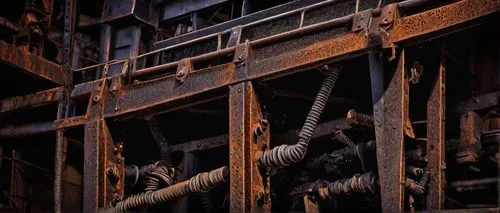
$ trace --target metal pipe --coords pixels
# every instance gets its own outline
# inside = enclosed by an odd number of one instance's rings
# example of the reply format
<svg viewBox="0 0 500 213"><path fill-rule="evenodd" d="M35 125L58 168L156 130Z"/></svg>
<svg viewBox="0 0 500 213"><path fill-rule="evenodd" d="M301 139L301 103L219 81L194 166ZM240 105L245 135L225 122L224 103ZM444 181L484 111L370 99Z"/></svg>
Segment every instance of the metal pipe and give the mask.
<svg viewBox="0 0 500 213"><path fill-rule="evenodd" d="M437 1L435 0L405 0L407 1L399 2L398 4L398 8L401 10L406 10L410 8L414 7L430 2Z"/></svg>
<svg viewBox="0 0 500 213"><path fill-rule="evenodd" d="M179 62L180 61L175 61L177 62L172 62L152 67L141 69L136 71L132 73L132 78L136 78L145 76L155 74L168 69L176 68ZM195 56L191 58L191 62L194 63L205 61L223 56L225 55L234 53L235 49L235 47L230 47L221 50L204 54L197 56Z"/></svg>
<svg viewBox="0 0 500 213"><path fill-rule="evenodd" d="M125 211L142 207L161 204L171 200L185 196L191 193L195 193L206 192L214 188L214 187L227 181L228 172L228 168L226 166L207 172L198 174L186 181L181 182L166 188L155 191L151 191L132 196L118 203L112 211L115 212L125 212Z"/></svg>
<svg viewBox="0 0 500 213"><path fill-rule="evenodd" d="M51 122L45 122L26 124L21 125L17 126L9 126L1 128L0 129L0 137L22 137L37 134L43 133L55 130L56 126L54 122L50 121Z"/></svg>
<svg viewBox="0 0 500 213"><path fill-rule="evenodd" d="M300 28L271 36L256 40L250 42L252 47L264 46L271 43L288 39L311 33L333 27L341 25L351 23L355 15L356 14L351 14L346 16L319 23Z"/></svg>

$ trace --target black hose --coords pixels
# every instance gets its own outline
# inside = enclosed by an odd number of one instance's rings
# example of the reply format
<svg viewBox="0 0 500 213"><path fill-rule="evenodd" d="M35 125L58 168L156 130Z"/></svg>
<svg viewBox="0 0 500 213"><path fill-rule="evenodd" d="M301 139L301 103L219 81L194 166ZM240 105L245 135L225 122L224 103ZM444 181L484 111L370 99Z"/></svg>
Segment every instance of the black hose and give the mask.
<svg viewBox="0 0 500 213"><path fill-rule="evenodd" d="M199 194L200 199L206 212L213 212L214 208L211 196L209 192L204 192Z"/></svg>
<svg viewBox="0 0 500 213"><path fill-rule="evenodd" d="M341 71L341 66L335 65L331 71L330 70L318 93L311 109L299 134L299 140L297 144L289 145L284 144L264 152L258 160L260 166L278 168L285 167L301 161L306 154L308 146L320 117L326 104L332 90Z"/></svg>
<svg viewBox="0 0 500 213"><path fill-rule="evenodd" d="M155 117L151 117L151 118L147 120L148 125L153 138L157 145L160 149L160 159L163 164L169 167L173 167L171 152L169 148L169 145L167 140L161 132L161 130L159 126L159 122L157 121Z"/></svg>

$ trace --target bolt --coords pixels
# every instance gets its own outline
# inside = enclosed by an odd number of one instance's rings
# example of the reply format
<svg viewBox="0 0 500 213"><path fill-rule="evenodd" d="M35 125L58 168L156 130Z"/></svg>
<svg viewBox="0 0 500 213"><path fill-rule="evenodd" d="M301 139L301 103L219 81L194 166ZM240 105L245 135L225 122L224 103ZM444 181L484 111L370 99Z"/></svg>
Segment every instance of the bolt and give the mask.
<svg viewBox="0 0 500 213"><path fill-rule="evenodd" d="M260 122L261 126L266 127L268 127L269 123L267 119L261 119Z"/></svg>
<svg viewBox="0 0 500 213"><path fill-rule="evenodd" d="M387 19L383 19L383 23L387 23L389 21Z"/></svg>
<svg viewBox="0 0 500 213"><path fill-rule="evenodd" d="M98 95L94 96L93 101L95 102L99 102L100 101L100 97L101 96Z"/></svg>
<svg viewBox="0 0 500 213"><path fill-rule="evenodd" d="M262 135L263 134L263 130L261 126L257 126L259 127L255 128L254 133L254 139L256 139ZM255 140L254 142L256 143L257 141Z"/></svg>
<svg viewBox="0 0 500 213"><path fill-rule="evenodd" d="M118 111L121 109L119 107L114 107L116 108L113 110Z"/></svg>
<svg viewBox="0 0 500 213"><path fill-rule="evenodd" d="M116 155L118 155L119 151L117 147L116 146L113 150L113 154Z"/></svg>

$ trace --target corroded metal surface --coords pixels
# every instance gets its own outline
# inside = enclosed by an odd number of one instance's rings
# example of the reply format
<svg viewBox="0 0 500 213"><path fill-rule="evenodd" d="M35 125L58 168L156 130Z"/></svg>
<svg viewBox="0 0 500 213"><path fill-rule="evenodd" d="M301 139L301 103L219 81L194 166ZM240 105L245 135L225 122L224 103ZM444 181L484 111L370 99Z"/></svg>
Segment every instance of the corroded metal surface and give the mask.
<svg viewBox="0 0 500 213"><path fill-rule="evenodd" d="M410 16L397 19L394 22L392 30L388 31L389 35L389 42L398 42L416 38L417 37L448 28L493 13L499 10L500 4L498 0L464 0L458 2L440 7Z"/></svg>
<svg viewBox="0 0 500 213"><path fill-rule="evenodd" d="M34 75L40 78L45 79L60 85L66 85L68 78L68 74L61 68L63 67L59 65L20 49L12 45L8 44L3 41L0 41L0 61L19 68L24 71Z"/></svg>
<svg viewBox="0 0 500 213"><path fill-rule="evenodd" d="M19 96L7 99L1 100L0 103L0 113L5 113L5 112L17 110L25 108L33 108L57 102L61 98L62 94L63 87L57 87L57 88L41 91L36 93L30 94L23 96Z"/></svg>
<svg viewBox="0 0 500 213"><path fill-rule="evenodd" d="M257 158L256 154L265 147L269 147L270 132L269 127L262 127L259 120L264 119L258 97L253 88L252 83L248 82L244 82L230 87L229 108L230 122L229 126L230 174L230 212L259 212L263 211L270 212L270 207L265 204L270 204L266 197L265 185L266 179L261 176L257 163ZM254 130L259 127L266 128L261 135L254 137Z"/></svg>
<svg viewBox="0 0 500 213"><path fill-rule="evenodd" d="M178 84L174 76L158 78L153 80L125 86L120 93L120 100L117 106L107 107L105 115L109 117L146 109L158 105L188 97L243 81L255 79L270 78L289 74L307 67L318 65L324 62L363 53L369 50L368 41L364 31L359 32L351 32L331 37L312 37L313 44L295 44L295 49L270 57L257 59L257 55L250 56L246 62L248 71L241 73L235 69L232 63L193 71L186 79L184 84ZM435 34L452 27L497 11L500 4L496 1L488 1L483 4L470 0L465 0L403 18L395 18L392 24L387 31L387 43L396 43L417 38L425 34ZM469 13L467 6L477 8L476 12ZM279 46L283 41L275 39L273 45ZM446 17L445 22L437 21L439 17ZM423 22L421 20L433 20Z"/></svg>
<svg viewBox="0 0 500 213"><path fill-rule="evenodd" d="M427 198L427 210L442 210L444 205L445 176L445 111L446 101L445 97L446 87L446 82L445 78L446 74L445 58L442 56L439 68L434 75L435 76L430 96L427 103L427 146L428 166L428 170L431 176L429 186L429 194Z"/></svg>
<svg viewBox="0 0 500 213"><path fill-rule="evenodd" d="M377 145L377 158L381 197L382 197L382 212L403 212L404 188L403 184L405 179L404 142L404 129L406 120L408 117L408 82L405 74L404 49L400 55L394 73L389 72L392 69L382 68L384 58L376 57L379 55L370 56L370 70L372 78L372 92L375 132ZM384 90L384 78L385 74L391 76L387 89Z"/></svg>

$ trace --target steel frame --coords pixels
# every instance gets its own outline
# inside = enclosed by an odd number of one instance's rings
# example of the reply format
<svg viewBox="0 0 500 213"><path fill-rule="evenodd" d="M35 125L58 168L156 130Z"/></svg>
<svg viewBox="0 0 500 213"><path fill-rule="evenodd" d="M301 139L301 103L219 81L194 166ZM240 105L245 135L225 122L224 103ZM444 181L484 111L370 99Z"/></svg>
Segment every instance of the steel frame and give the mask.
<svg viewBox="0 0 500 213"><path fill-rule="evenodd" d="M404 71L404 46L424 38L437 37L456 30L456 26L469 26L474 21L499 11L500 0L462 0L412 15L399 17L395 13L402 13L408 8L425 1L410 0L397 4L387 5L380 9L373 9L302 27L251 41L236 41L234 45L188 59L136 70L135 63L137 59L162 50L127 60L106 62L100 65L104 70L112 63L121 64L122 72L116 76L103 75L101 79L83 83L67 89L62 87L0 101L1 113L18 110L35 105L41 106L65 99L63 93L67 93L67 101L90 94L88 110L84 116L67 117L61 114L56 121L29 125L17 131L8 131L18 127L4 127L0 129L0 136L12 137L83 126L85 130L84 212L91 212L109 205L112 200L123 195L123 178L114 185L105 177L107 169L116 167L123 175L123 159L120 153L120 145L114 142L105 122L111 119L125 119L130 116L149 115L182 108L192 103L194 97L207 98L211 91L229 87L230 113L231 123L228 136L219 139L229 140L231 179L231 212L257 211L262 207L267 211L271 210L255 204L260 199L266 200L265 172L258 171L255 157L265 144L269 146L270 136L267 132L254 143L253 131L264 117L252 81L276 78L334 61L343 60L370 52L375 121L377 141L380 145L384 141L399 142L377 146L378 160L389 163L379 167L381 181L382 197L391 199L382 199L382 211L387 212L402 212L404 167L402 141L405 131L407 109ZM428 112L437 116L428 118L428 122L433 128L428 129L431 156L429 162L432 173L429 201L431 210L441 209L443 204L444 116L444 84L445 68L444 63L436 74L436 79L428 105ZM62 85L68 85L67 75L61 67L30 56L31 65L45 64L44 68L29 66L21 66L27 70ZM259 56L262 49L282 45L292 39L306 36L310 37L313 43L298 43L294 50L284 50L279 54L264 58ZM228 55L235 57L232 62L200 69L188 68L181 84L178 77L179 71L196 63ZM394 74L383 68L376 54L385 49L394 49L398 64ZM353 25L352 31L332 36L318 36L324 31L346 26ZM171 74L136 83L132 81L143 76L151 76L172 68L177 70L177 74ZM388 89L383 90L380 74L394 75ZM196 45L195 40L183 40L182 46ZM64 131L58 131L58 140L64 141ZM68 102L61 102L60 113L68 106ZM252 27L255 23L244 24L241 28ZM279 15L267 20L276 20L284 17ZM219 32L205 37L219 37ZM1 55L3 61L12 58ZM305 8L290 13L301 13ZM228 28L221 32L233 32ZM63 164L57 163L56 170ZM0 48L4 50L17 48ZM392 153L388 150L399 150Z"/></svg>

